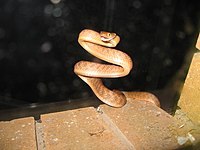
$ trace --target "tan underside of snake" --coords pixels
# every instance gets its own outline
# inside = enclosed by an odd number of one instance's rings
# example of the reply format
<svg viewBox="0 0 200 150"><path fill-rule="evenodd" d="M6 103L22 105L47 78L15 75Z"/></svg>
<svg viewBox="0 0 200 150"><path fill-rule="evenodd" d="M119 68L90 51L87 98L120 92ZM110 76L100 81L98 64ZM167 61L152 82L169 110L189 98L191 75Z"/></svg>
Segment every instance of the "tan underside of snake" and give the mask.
<svg viewBox="0 0 200 150"><path fill-rule="evenodd" d="M115 107L121 107L125 105L127 101L132 99L139 100L149 101L158 106L160 106L159 100L153 94L146 92L126 92L115 90L111 90L104 86L102 82L101 78L113 78L126 76L132 68L133 64L131 58L125 53L121 51L111 48L116 46L120 40L119 36L114 33L104 32L99 33L92 30L86 29L81 31L79 35L78 41L81 46L90 53L98 58L112 64L101 64L93 62L85 61L81 61L75 64L74 68L74 72L84 81L89 85L95 94L100 100L109 105Z"/></svg>

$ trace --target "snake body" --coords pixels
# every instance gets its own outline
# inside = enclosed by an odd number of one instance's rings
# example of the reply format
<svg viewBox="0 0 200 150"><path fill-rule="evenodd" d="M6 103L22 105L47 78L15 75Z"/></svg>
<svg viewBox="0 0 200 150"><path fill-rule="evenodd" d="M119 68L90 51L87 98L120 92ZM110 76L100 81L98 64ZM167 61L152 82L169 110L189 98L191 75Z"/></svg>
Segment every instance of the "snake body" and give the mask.
<svg viewBox="0 0 200 150"><path fill-rule="evenodd" d="M82 80L88 84L93 91L96 96L102 101L107 104L114 107L121 107L125 105L128 99L132 99L143 100L151 102L158 106L160 106L159 100L153 94L146 92L126 92L115 90L111 90L104 86L102 82L101 78L114 78L126 76L129 73L133 66L133 63L131 59L127 54L123 52L113 48L119 43L120 37L114 33L106 32L101 32L99 33L92 30L86 29L81 31L79 35L78 41L81 46L87 51L91 54L98 58L112 64L102 64L94 62L84 61L80 61L74 65L74 71Z"/></svg>

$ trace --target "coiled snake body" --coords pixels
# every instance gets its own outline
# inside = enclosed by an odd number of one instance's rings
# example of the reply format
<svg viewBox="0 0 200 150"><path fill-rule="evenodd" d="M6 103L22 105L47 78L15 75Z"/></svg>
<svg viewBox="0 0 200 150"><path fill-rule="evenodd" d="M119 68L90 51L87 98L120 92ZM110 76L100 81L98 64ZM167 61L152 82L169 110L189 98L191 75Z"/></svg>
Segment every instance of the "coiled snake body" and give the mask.
<svg viewBox="0 0 200 150"><path fill-rule="evenodd" d="M95 94L100 100L109 105L115 107L123 107L126 103L127 99L132 99L148 101L153 103L158 106L161 106L158 100L153 94L146 92L126 92L115 90L111 90L104 86L102 82L101 78L113 78L126 76L132 68L133 64L131 58L125 53L110 47L116 47L121 38L114 33L106 32L101 32L99 33L92 30L86 29L81 31L79 35L78 41L81 46L87 51L98 58L112 64L101 64L94 62L85 61L81 61L75 64L74 68L74 72L84 81L89 85Z"/></svg>

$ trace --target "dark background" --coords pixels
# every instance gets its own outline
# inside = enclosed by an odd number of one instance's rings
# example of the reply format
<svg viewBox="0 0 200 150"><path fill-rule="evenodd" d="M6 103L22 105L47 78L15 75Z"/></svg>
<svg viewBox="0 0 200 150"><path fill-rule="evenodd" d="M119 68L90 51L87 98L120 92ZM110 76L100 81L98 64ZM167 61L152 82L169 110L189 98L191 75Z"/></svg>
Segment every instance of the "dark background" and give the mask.
<svg viewBox="0 0 200 150"><path fill-rule="evenodd" d="M177 91L165 90L173 86L175 81L171 81L183 65L185 60L191 61L191 57L187 58L188 53L192 47L195 53L194 45L199 31L199 22L200 14L198 1L186 0L158 0L154 1L150 0L103 0L99 1L91 0L60 0L0 0L0 109L6 109L22 107L26 104L36 104L80 99L93 96L93 94L87 85L73 73L73 65L80 60L92 60L95 58L89 54L78 44L77 40L79 32L86 28L92 29L98 31L102 30L115 32L121 37L121 41L117 48L129 54L134 61L134 68L127 77L116 79L108 79L104 80L105 84L112 89L146 91L150 91L156 94L160 98L161 104L164 109L171 109L176 103L178 96ZM187 71L184 71L181 76L183 81Z"/></svg>

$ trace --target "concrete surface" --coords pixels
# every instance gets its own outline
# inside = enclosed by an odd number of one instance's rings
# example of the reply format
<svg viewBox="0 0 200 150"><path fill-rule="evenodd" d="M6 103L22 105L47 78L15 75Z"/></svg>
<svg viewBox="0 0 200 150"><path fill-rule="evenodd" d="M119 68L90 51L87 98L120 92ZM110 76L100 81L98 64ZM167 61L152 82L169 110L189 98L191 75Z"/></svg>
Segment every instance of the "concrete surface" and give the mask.
<svg viewBox="0 0 200 150"><path fill-rule="evenodd" d="M183 87L178 105L181 109L182 111L186 112L189 118L195 123L199 125L200 125L200 53L198 52L199 53L195 53L192 60L188 74Z"/></svg>

